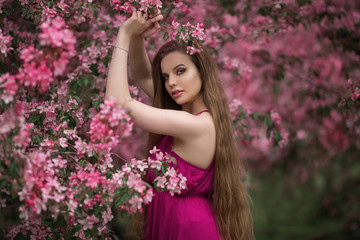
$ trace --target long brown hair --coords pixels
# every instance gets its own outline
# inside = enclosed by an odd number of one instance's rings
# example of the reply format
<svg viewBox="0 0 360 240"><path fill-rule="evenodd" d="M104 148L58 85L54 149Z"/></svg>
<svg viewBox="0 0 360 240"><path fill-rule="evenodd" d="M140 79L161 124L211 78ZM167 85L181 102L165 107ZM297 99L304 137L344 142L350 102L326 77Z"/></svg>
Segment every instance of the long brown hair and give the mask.
<svg viewBox="0 0 360 240"><path fill-rule="evenodd" d="M251 200L244 186L240 172L242 165L233 133L232 122L228 105L227 99L220 80L218 76L217 67L209 51L203 46L201 46L201 52L189 55L196 66L200 74L202 82L201 94L202 94L204 103L212 115L216 130L216 143L214 185L214 191L212 203L217 226L221 235L224 240L237 240L254 239L253 228L253 223L250 205ZM181 110L181 106L176 103L166 91L164 83L161 78L161 60L168 54L175 51L186 53L186 47L176 41L170 41L161 47L154 59L152 65L152 75L154 90L153 106L159 108ZM150 132L148 144L149 148L157 144L163 136L151 133Z"/></svg>

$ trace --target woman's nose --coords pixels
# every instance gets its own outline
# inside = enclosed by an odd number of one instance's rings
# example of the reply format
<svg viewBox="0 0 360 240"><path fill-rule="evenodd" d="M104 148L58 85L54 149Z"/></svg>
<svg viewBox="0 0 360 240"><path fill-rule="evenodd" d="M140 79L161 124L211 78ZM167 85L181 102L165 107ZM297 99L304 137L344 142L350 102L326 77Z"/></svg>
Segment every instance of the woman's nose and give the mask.
<svg viewBox="0 0 360 240"><path fill-rule="evenodd" d="M177 78L173 76L169 76L169 80L167 81L169 81L169 85L171 86L175 86L177 82L176 79Z"/></svg>

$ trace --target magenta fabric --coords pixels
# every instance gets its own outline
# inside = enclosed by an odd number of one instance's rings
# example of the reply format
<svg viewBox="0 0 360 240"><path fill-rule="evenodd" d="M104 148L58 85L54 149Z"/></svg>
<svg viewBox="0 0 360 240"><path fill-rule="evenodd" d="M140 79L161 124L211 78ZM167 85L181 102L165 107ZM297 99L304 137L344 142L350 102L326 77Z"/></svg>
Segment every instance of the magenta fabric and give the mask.
<svg viewBox="0 0 360 240"><path fill-rule="evenodd" d="M201 239L214 240L219 240L220 238L216 225L211 205L210 196L213 190L214 159L208 169L202 169L187 162L172 151L173 136L166 136L158 143L157 148L164 152L167 152L177 160L177 165L170 163L169 165L175 168L180 173L187 178L187 189L183 190L180 195L176 194L172 196L167 192L160 192L154 191L155 195L152 201L148 206L146 210L147 233L146 240L197 240ZM154 175L151 171L147 177L147 182L152 183L154 179Z"/></svg>

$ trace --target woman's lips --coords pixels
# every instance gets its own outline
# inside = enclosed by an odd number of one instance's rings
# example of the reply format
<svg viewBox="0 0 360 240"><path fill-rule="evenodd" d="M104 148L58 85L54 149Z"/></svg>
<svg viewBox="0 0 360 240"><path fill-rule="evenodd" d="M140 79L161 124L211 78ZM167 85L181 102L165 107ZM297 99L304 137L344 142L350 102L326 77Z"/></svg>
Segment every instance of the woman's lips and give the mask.
<svg viewBox="0 0 360 240"><path fill-rule="evenodd" d="M171 92L172 96L175 98L176 98L182 95L184 91L180 90L175 90Z"/></svg>

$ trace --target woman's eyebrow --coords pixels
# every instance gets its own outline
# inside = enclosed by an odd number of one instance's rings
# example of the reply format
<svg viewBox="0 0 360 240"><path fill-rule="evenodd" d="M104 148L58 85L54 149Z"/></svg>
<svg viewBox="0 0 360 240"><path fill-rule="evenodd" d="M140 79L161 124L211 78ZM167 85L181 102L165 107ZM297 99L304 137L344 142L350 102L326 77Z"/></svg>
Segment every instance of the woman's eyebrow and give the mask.
<svg viewBox="0 0 360 240"><path fill-rule="evenodd" d="M180 64L176 65L173 69L174 70L179 67L182 66L186 67L185 66L184 64ZM163 72L162 75L166 74L168 73Z"/></svg>
<svg viewBox="0 0 360 240"><path fill-rule="evenodd" d="M180 66L186 66L183 64L179 64L172 69L174 70Z"/></svg>

